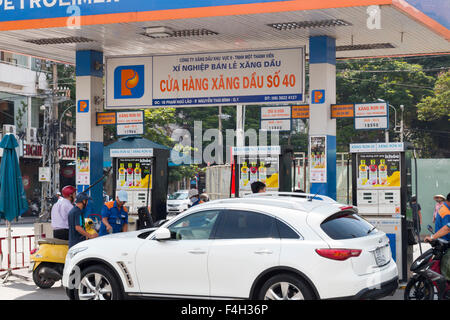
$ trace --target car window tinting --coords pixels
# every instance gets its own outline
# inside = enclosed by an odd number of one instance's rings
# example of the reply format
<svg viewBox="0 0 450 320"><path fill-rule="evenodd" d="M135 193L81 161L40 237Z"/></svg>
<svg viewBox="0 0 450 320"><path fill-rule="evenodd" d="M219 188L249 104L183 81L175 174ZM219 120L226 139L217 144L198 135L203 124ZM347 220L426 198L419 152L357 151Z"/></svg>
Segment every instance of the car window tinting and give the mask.
<svg viewBox="0 0 450 320"><path fill-rule="evenodd" d="M218 239L240 239L263 238L269 238L278 237L276 234L276 224L275 219L266 215L249 211L231 210L225 210L223 217L218 227L215 238Z"/></svg>
<svg viewBox="0 0 450 320"><path fill-rule="evenodd" d="M215 223L219 214L219 210L206 210L191 214L175 222L168 227L171 233L172 239L181 240L198 240L209 239Z"/></svg>
<svg viewBox="0 0 450 320"><path fill-rule="evenodd" d="M294 230L283 222L279 220L277 220L277 226L279 234L279 237L282 239L299 239L300 237Z"/></svg>
<svg viewBox="0 0 450 320"><path fill-rule="evenodd" d="M331 238L337 240L349 239L363 237L368 235L373 226L365 220L360 217L356 214L350 211L344 211L330 217L324 221L321 225L322 230ZM377 231L372 231L371 234Z"/></svg>

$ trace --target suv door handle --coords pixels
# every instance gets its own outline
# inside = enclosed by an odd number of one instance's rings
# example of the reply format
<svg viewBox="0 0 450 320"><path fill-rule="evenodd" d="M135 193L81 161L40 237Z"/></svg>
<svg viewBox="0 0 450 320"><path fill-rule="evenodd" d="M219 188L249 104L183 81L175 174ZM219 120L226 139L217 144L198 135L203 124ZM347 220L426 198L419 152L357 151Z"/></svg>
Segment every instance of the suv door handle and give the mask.
<svg viewBox="0 0 450 320"><path fill-rule="evenodd" d="M257 254L272 254L273 252L272 250L264 249L262 250L258 250L253 253Z"/></svg>
<svg viewBox="0 0 450 320"><path fill-rule="evenodd" d="M189 253L194 254L206 254L206 251L205 251L201 249L191 249L193 250L188 250Z"/></svg>

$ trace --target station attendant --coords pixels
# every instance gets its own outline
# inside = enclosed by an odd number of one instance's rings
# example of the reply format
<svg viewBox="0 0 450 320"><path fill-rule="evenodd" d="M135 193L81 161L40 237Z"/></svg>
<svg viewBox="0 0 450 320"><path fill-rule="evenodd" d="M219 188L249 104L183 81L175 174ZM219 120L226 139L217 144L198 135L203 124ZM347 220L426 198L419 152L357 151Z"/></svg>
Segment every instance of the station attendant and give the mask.
<svg viewBox="0 0 450 320"><path fill-rule="evenodd" d="M119 191L115 201L110 201L105 203L102 209L101 216L102 214L102 223L99 232L99 236L108 235L106 234L112 233L127 232L128 228L128 210L124 206L128 199L128 195L126 191L123 190Z"/></svg>

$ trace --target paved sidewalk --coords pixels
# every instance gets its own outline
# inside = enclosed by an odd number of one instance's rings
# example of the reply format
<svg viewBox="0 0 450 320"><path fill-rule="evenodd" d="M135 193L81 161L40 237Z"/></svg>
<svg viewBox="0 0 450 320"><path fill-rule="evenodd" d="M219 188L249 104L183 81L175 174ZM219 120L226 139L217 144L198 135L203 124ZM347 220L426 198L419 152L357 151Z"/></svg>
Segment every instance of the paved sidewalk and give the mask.
<svg viewBox="0 0 450 320"><path fill-rule="evenodd" d="M28 281L27 281L11 276L5 284L0 283L0 300L69 300L65 293L65 291L61 284L61 281L56 282L53 287L49 289L41 289L35 285L32 279L32 274L25 270L17 270L12 273L28 277Z"/></svg>

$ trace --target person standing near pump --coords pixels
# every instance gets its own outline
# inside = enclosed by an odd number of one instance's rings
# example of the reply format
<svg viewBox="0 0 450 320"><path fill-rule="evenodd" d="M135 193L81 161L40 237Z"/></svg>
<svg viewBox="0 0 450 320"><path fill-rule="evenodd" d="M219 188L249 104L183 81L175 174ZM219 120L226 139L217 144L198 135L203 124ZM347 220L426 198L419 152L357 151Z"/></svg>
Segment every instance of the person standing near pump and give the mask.
<svg viewBox="0 0 450 320"><path fill-rule="evenodd" d="M99 231L99 235L102 236L112 233L127 232L128 230L128 210L124 206L128 199L128 195L126 191L123 190L119 191L115 201L106 202L102 209L101 216L102 214L102 223Z"/></svg>
<svg viewBox="0 0 450 320"><path fill-rule="evenodd" d="M65 240L69 240L69 226L68 219L69 213L72 209L76 194L76 190L75 187L68 185L70 186L65 186L62 190L62 196L53 206L51 212L51 223L53 230L53 237L57 239Z"/></svg>
<svg viewBox="0 0 450 320"><path fill-rule="evenodd" d="M92 234L88 233L85 229L84 216L83 210L87 207L88 201L92 199L85 193L81 193L76 196L75 202L75 206L70 210L68 217L69 229L69 248L87 239L90 239L98 237L98 234Z"/></svg>

